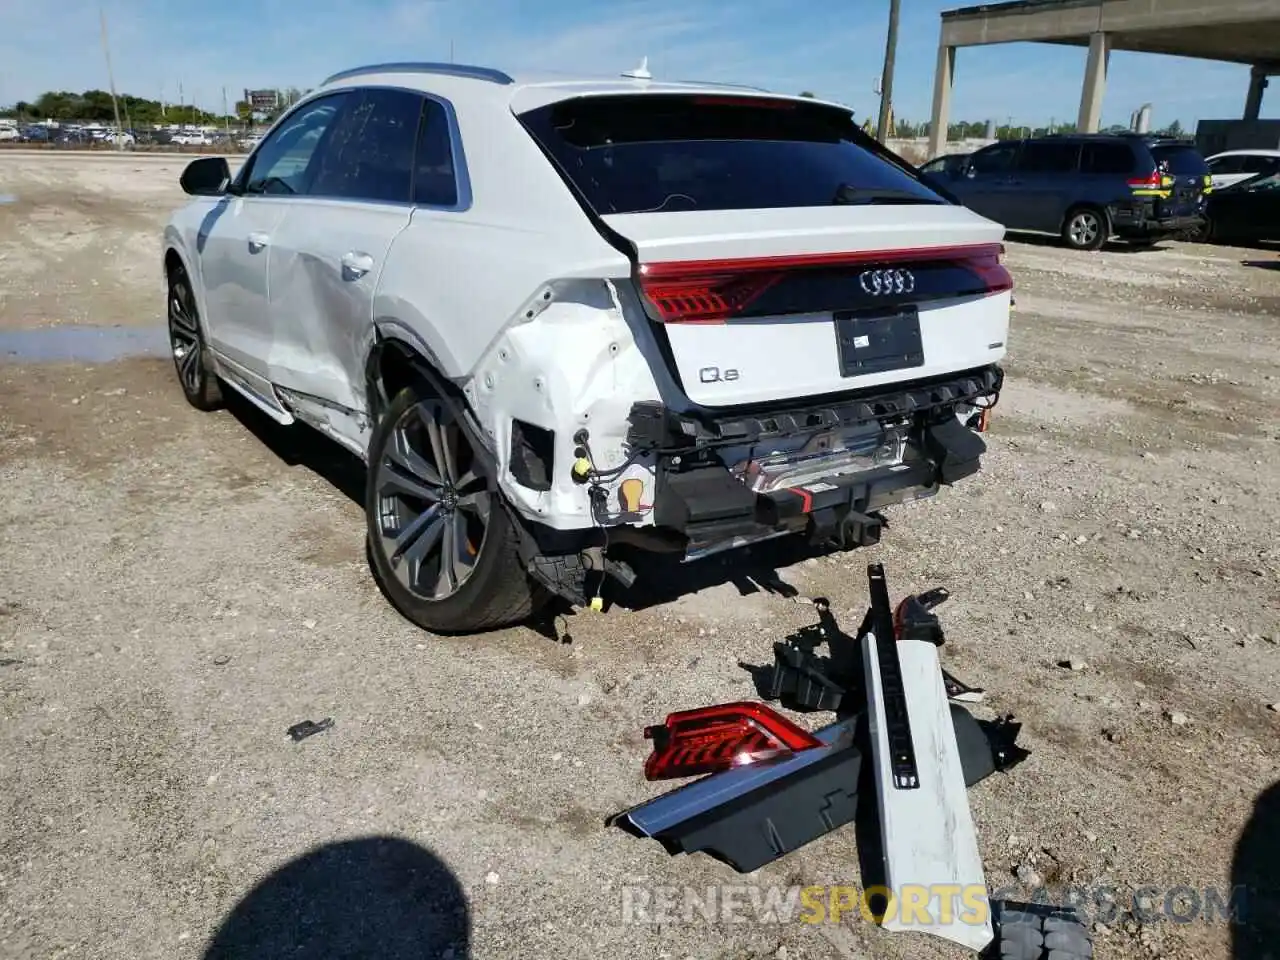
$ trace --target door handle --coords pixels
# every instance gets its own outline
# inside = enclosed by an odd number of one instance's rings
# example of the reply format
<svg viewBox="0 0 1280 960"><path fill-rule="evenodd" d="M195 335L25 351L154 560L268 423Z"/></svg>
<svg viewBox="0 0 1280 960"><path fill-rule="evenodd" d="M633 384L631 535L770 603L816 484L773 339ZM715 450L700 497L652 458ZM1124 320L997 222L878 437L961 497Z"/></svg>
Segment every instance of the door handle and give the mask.
<svg viewBox="0 0 1280 960"><path fill-rule="evenodd" d="M369 254L355 251L350 251L341 258L341 263L343 278L349 280L356 280L362 278L373 268L373 258Z"/></svg>
<svg viewBox="0 0 1280 960"><path fill-rule="evenodd" d="M269 238L265 233L250 233L247 239L248 248L250 253L259 253L268 245Z"/></svg>

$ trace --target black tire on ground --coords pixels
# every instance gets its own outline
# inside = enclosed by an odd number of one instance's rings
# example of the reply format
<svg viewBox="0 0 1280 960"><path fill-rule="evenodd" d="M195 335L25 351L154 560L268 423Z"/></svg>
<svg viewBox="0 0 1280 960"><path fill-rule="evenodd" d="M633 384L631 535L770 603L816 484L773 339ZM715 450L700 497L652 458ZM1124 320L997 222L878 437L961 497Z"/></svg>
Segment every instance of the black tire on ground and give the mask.
<svg viewBox="0 0 1280 960"><path fill-rule="evenodd" d="M1211 243L1214 239L1214 228L1212 220L1207 216L1205 216L1201 225L1189 232L1188 239L1197 243Z"/></svg>
<svg viewBox="0 0 1280 960"><path fill-rule="evenodd" d="M170 344L179 383L188 402L202 412L216 409L222 405L222 394L218 379L211 369L204 334L189 277L182 265L173 265L168 272L167 316Z"/></svg>
<svg viewBox="0 0 1280 960"><path fill-rule="evenodd" d="M1057 908L1028 904L992 902L995 938L983 956L989 960L1092 960L1093 946L1090 933L1075 911L1068 908Z"/></svg>
<svg viewBox="0 0 1280 960"><path fill-rule="evenodd" d="M1100 208L1089 206L1079 206L1069 210L1064 220L1061 235L1065 245L1072 249L1087 251L1099 250L1108 239L1110 226L1106 212Z"/></svg>
<svg viewBox="0 0 1280 960"><path fill-rule="evenodd" d="M498 628L527 619L546 598L528 577L517 552L517 533L497 491L489 492L480 459L474 456L467 435L451 415L449 406L435 397L424 383L402 389L391 401L375 428L369 450L366 508L368 549L372 572L382 592L404 616L427 631L439 634L474 633Z"/></svg>

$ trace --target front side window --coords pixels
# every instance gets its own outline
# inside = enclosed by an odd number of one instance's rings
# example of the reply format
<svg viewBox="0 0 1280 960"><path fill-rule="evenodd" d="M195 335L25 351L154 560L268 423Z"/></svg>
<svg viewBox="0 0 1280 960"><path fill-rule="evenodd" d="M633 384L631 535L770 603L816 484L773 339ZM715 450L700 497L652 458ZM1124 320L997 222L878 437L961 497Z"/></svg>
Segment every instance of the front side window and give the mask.
<svg viewBox="0 0 1280 960"><path fill-rule="evenodd" d="M986 175L1005 173L1009 172L1013 169L1018 153L1019 144L1014 143L996 145L974 154L971 160L971 167L977 174Z"/></svg>
<svg viewBox="0 0 1280 960"><path fill-rule="evenodd" d="M655 94L585 97L560 102L522 114L521 121L597 214L741 210L831 206L842 203L948 203L907 167L858 130L848 112L826 105L748 96Z"/></svg>
<svg viewBox="0 0 1280 960"><path fill-rule="evenodd" d="M368 201L407 203L411 198L415 148L424 100L420 94L391 89L370 88L354 95L360 99L340 117L317 159L315 174L308 189L308 195Z"/></svg>
<svg viewBox="0 0 1280 960"><path fill-rule="evenodd" d="M319 98L297 109L276 129L270 133L250 160L242 179L242 193L249 194L295 195L304 192L312 160L325 133L332 124L346 98L345 92Z"/></svg>
<svg viewBox="0 0 1280 960"><path fill-rule="evenodd" d="M1270 173L1280 170L1280 158L1262 155L1252 155L1241 158L1243 161L1239 171L1251 174L1263 174Z"/></svg>

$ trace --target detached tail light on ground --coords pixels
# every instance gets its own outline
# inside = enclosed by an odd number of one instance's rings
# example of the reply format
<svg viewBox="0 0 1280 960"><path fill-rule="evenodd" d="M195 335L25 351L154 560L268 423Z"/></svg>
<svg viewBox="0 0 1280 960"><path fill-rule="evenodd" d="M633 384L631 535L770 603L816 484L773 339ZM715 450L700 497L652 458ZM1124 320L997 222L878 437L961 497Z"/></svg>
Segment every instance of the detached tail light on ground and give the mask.
<svg viewBox="0 0 1280 960"><path fill-rule="evenodd" d="M654 742L654 749L645 764L645 774L648 781L702 775L762 761L823 745L821 740L764 704L755 702L738 702L672 713L663 724L646 727L644 737Z"/></svg>

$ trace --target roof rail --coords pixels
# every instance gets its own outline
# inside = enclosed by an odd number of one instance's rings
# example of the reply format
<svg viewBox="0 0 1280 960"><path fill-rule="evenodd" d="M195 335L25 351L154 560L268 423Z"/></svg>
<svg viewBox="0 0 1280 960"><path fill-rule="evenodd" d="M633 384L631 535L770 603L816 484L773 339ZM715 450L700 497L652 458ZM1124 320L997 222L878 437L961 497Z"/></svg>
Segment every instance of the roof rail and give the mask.
<svg viewBox="0 0 1280 960"><path fill-rule="evenodd" d="M328 84L366 74L377 73L421 73L459 77L486 81L502 85L509 85L514 83L513 77L497 69L460 64L428 62L393 62L365 66L342 71L327 78L322 85Z"/></svg>

